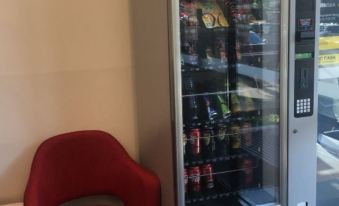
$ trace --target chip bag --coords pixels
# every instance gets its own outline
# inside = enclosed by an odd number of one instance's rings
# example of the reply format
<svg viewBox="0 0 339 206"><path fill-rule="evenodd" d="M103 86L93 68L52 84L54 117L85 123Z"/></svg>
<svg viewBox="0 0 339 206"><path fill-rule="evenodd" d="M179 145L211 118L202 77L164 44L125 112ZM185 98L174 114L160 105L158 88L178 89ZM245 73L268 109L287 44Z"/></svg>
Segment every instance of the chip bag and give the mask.
<svg viewBox="0 0 339 206"><path fill-rule="evenodd" d="M229 24L224 15L221 9L217 3L216 0L210 0L208 1L202 0L198 3L197 7L202 10L202 16L203 24L204 22L206 28L210 29L215 28L225 27L229 27Z"/></svg>

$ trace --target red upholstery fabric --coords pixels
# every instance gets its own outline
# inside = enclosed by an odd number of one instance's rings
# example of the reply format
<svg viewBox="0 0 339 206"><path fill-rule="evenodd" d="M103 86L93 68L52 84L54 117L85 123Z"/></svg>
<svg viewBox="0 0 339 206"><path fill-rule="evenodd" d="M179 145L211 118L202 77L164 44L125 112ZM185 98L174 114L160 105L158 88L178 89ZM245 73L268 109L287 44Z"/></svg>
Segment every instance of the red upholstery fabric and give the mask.
<svg viewBox="0 0 339 206"><path fill-rule="evenodd" d="M24 206L58 206L63 203L77 198L94 195L112 195L118 197L123 201L125 206L160 206L160 183L157 177L153 174L139 166L135 161L130 158L128 154L118 141L109 134L101 131L81 131L61 135L53 137L44 142L38 149L33 161L31 171L24 198Z"/></svg>

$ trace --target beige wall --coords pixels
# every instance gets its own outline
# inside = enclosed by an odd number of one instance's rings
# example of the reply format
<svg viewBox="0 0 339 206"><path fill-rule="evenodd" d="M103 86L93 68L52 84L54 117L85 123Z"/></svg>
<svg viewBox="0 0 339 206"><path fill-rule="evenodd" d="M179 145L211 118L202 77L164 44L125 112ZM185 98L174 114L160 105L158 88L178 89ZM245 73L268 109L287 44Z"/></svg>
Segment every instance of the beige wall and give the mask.
<svg viewBox="0 0 339 206"><path fill-rule="evenodd" d="M137 97L138 127L138 136L140 144L140 162L157 173L161 180L162 186L162 206L175 206L174 181L173 151L173 138L171 125L170 94L170 73L169 62L168 35L167 0L133 0L132 2L133 42L134 60L136 69L135 73Z"/></svg>
<svg viewBox="0 0 339 206"><path fill-rule="evenodd" d="M131 50L129 1L111 0L0 0L0 204L8 202L21 200L33 154L37 146L47 137L65 132L86 129L102 129L114 134L122 143L133 157L138 158L138 152L136 140L135 106Z"/></svg>

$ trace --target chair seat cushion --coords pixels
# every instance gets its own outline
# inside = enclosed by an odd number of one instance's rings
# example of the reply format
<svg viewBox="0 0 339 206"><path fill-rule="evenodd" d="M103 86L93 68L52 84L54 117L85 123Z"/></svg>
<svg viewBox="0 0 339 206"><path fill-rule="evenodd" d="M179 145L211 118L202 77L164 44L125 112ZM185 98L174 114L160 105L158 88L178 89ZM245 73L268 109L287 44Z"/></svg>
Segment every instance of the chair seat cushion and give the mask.
<svg viewBox="0 0 339 206"><path fill-rule="evenodd" d="M99 195L95 196L83 197L81 198L72 200L61 205L59 206L123 206L123 202L122 202L118 199L112 196L106 195Z"/></svg>

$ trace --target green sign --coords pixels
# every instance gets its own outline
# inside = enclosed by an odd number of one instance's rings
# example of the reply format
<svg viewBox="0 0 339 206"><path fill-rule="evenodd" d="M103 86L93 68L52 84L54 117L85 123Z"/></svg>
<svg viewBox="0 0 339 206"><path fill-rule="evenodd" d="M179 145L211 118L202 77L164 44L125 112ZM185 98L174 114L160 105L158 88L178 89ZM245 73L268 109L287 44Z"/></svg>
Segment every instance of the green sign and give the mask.
<svg viewBox="0 0 339 206"><path fill-rule="evenodd" d="M311 58L313 58L313 54L311 53L297 53L296 56L296 60L313 59Z"/></svg>

